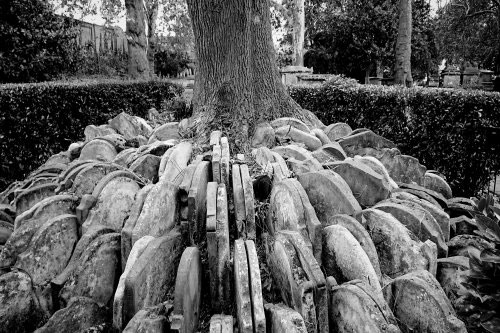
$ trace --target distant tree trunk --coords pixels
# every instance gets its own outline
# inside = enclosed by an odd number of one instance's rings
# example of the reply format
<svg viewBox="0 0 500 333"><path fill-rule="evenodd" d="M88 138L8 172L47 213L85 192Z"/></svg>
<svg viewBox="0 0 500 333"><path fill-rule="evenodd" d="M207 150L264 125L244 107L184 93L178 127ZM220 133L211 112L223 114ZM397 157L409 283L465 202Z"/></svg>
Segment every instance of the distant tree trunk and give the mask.
<svg viewBox="0 0 500 333"><path fill-rule="evenodd" d="M154 59L157 44L157 40L155 31L159 5L158 0L146 0L146 9L147 13L146 16L148 29L147 34L148 46L147 55L149 64L149 68L151 76L155 74Z"/></svg>
<svg viewBox="0 0 500 333"><path fill-rule="evenodd" d="M304 0L293 0L293 35L292 33L293 40L293 65L298 66L303 66L304 62L303 60L304 48L305 26L305 15Z"/></svg>
<svg viewBox="0 0 500 333"><path fill-rule="evenodd" d="M245 150L255 125L262 121L267 121L284 116L294 116L307 121L318 121L311 113L302 110L298 104L291 99L281 81L275 59L275 53L272 39L269 6L269 0L239 0L216 2L209 0L187 0L193 27L198 64L194 88L194 116L198 125L198 134L206 134L215 129L224 130L238 150Z"/></svg>
<svg viewBox="0 0 500 333"><path fill-rule="evenodd" d="M147 41L145 31L145 22L144 5L143 0L125 0L126 14L126 29L128 44L128 72L131 77L137 79L149 79L149 68L146 49L147 45Z"/></svg>
<svg viewBox="0 0 500 333"><path fill-rule="evenodd" d="M394 80L396 84L400 84L408 86L411 86L413 81L411 71L411 48L412 26L412 0L399 0L399 22L396 46L396 51L395 74Z"/></svg>

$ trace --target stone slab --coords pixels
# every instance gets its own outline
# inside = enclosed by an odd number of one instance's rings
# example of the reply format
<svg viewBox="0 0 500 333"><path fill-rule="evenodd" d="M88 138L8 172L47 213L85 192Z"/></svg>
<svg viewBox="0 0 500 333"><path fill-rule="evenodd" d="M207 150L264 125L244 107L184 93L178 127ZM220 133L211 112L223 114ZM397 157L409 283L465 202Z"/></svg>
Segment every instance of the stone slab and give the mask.
<svg viewBox="0 0 500 333"><path fill-rule="evenodd" d="M129 169L133 172L144 178L149 180L153 183L157 181L158 177L158 173L159 167L161 160L161 158L155 155L147 154L142 156L137 159L130 165Z"/></svg>
<svg viewBox="0 0 500 333"><path fill-rule="evenodd" d="M118 165L110 163L97 163L89 165L80 171L76 176L71 186L70 192L75 194L76 196L81 197L86 194L92 194L94 188L104 176L112 172L121 169Z"/></svg>
<svg viewBox="0 0 500 333"><path fill-rule="evenodd" d="M70 259L72 251L78 240L76 216L67 214L60 215L45 222L37 231L34 235L27 250L20 254L16 263L16 267L18 267L29 273L32 277L33 284L44 285L63 271Z"/></svg>
<svg viewBox="0 0 500 333"><path fill-rule="evenodd" d="M369 131L365 131L357 133L351 133L350 135L340 138L337 140L344 150L349 156L353 156L358 154L363 155L358 153L361 148L373 148L377 149L388 148L396 148L395 144L391 141L384 138L368 130Z"/></svg>
<svg viewBox="0 0 500 333"><path fill-rule="evenodd" d="M245 198L244 194L240 168L240 164L232 164L232 183L233 195L234 207L236 223L238 238L246 238L248 232L246 222L246 217Z"/></svg>
<svg viewBox="0 0 500 333"><path fill-rule="evenodd" d="M245 241L245 246L248 263L249 283L252 306L252 314L254 330L255 333L266 333L266 321L263 304L263 299L259 263L254 241L252 240Z"/></svg>
<svg viewBox="0 0 500 333"><path fill-rule="evenodd" d="M96 125L89 125L85 128L84 133L85 137L85 141L89 141L97 137L116 133L116 131L108 125L94 126Z"/></svg>
<svg viewBox="0 0 500 333"><path fill-rule="evenodd" d="M197 244L203 237L202 235L205 233L207 192L207 186L210 176L210 162L206 161L203 161L198 164L193 176L192 184L188 196L188 213L189 229L191 244Z"/></svg>
<svg viewBox="0 0 500 333"><path fill-rule="evenodd" d="M221 173L221 158L222 153L221 146L219 145L215 145L213 146L212 159L212 178L214 182L220 183L222 182Z"/></svg>
<svg viewBox="0 0 500 333"><path fill-rule="evenodd" d="M228 185L230 180L230 153L228 139L227 137L222 137L221 140L221 158L220 162L221 174L221 181Z"/></svg>
<svg viewBox="0 0 500 333"><path fill-rule="evenodd" d="M229 315L213 315L210 320L210 324L209 331L211 333L233 333L233 317Z"/></svg>
<svg viewBox="0 0 500 333"><path fill-rule="evenodd" d="M200 257L200 253L197 247L187 247L184 251L180 260L175 284L174 307L172 315L171 332L196 332L198 328L198 322L201 302L202 270Z"/></svg>
<svg viewBox="0 0 500 333"><path fill-rule="evenodd" d="M60 214L75 214L75 209L78 203L78 197L73 195L65 194L57 195L51 196L41 201L23 213L17 216L14 222L15 229L19 228L25 220L32 219L47 219L56 216Z"/></svg>
<svg viewBox="0 0 500 333"><path fill-rule="evenodd" d="M186 168L191 157L192 149L192 143L184 141L176 145L171 152L160 177L163 180L169 181L179 186L182 181L184 169Z"/></svg>
<svg viewBox="0 0 500 333"><path fill-rule="evenodd" d="M120 270L120 235L117 233L106 233L95 238L83 252L75 268L69 275L64 285L59 294L60 302L65 306L73 296L84 296L89 297L102 304L110 305L113 297Z"/></svg>
<svg viewBox="0 0 500 333"><path fill-rule="evenodd" d="M146 333L158 333L169 332L170 328L170 322L169 318L173 309L173 304L170 302L164 302L156 306L150 307L138 311L130 321L126 327L123 331L125 333L148 332Z"/></svg>
<svg viewBox="0 0 500 333"><path fill-rule="evenodd" d="M302 161L311 158L313 158L313 155L306 149L296 145L290 144L291 145L282 146L278 146L272 149L273 152L277 153L285 159L291 158L295 158L297 160Z"/></svg>
<svg viewBox="0 0 500 333"><path fill-rule="evenodd" d="M328 136L331 141L334 141L338 139L349 135L353 132L351 128L348 124L344 123L333 123L335 124L331 124L324 129L325 134Z"/></svg>
<svg viewBox="0 0 500 333"><path fill-rule="evenodd" d="M221 131L212 131L210 137L210 146L219 145L220 145L220 141L221 137L222 136Z"/></svg>
<svg viewBox="0 0 500 333"><path fill-rule="evenodd" d="M149 141L149 143L151 143L156 140L163 141L169 140L172 139L180 139L179 131L178 122L169 122L155 128L151 134Z"/></svg>
<svg viewBox="0 0 500 333"><path fill-rule="evenodd" d="M87 143L82 149L79 159L82 160L92 160L105 161L109 162L113 161L117 154L117 152L114 145L107 141L102 139L94 139Z"/></svg>
<svg viewBox="0 0 500 333"><path fill-rule="evenodd" d="M197 167L197 163L190 163L186 168L184 174L183 179L179 187L179 197L182 203L187 203L188 199L189 191L191 187L194 173Z"/></svg>
<svg viewBox="0 0 500 333"><path fill-rule="evenodd" d="M14 202L14 206L16 207L16 215L20 215L32 207L36 204L44 199L54 195L56 189L58 185L57 183L50 183L42 185L33 187L29 189L25 190L17 196Z"/></svg>
<svg viewBox="0 0 500 333"><path fill-rule="evenodd" d="M300 314L296 311L286 306L267 303L265 306L266 315L270 327L269 329L271 333L280 333L284 332L291 333L306 333L307 331L304 320Z"/></svg>
<svg viewBox="0 0 500 333"><path fill-rule="evenodd" d="M432 190L442 195L447 199L449 199L453 197L451 188L450 187L446 180L434 173L426 172L424 176L424 182L423 186L428 189Z"/></svg>
<svg viewBox="0 0 500 333"><path fill-rule="evenodd" d="M394 314L398 319L401 327L406 331L410 330L432 332L467 332L465 324L457 318L454 310L440 285L433 275L426 271L421 270L404 275L393 280L384 290L384 296L388 304L393 310Z"/></svg>
<svg viewBox="0 0 500 333"><path fill-rule="evenodd" d="M329 137L327 136L323 130L316 128L311 131L312 135L313 134L320 140L322 145L328 144L332 142L331 141Z"/></svg>
<svg viewBox="0 0 500 333"><path fill-rule="evenodd" d="M330 142L332 143L325 144L311 153L321 164L338 161L344 161L347 157L341 146L336 142Z"/></svg>
<svg viewBox="0 0 500 333"><path fill-rule="evenodd" d="M176 228L164 236L155 239L151 241L132 267L125 281L125 286L123 308L123 314L124 322L128 322L138 311L149 306L153 306L166 300L167 295L173 291L177 269L183 250L185 242L181 233Z"/></svg>
<svg viewBox="0 0 500 333"><path fill-rule="evenodd" d="M306 124L299 120L295 118L287 117L283 117L274 120L269 124L275 129L285 126L290 126L309 134L310 130L309 128Z"/></svg>
<svg viewBox="0 0 500 333"><path fill-rule="evenodd" d="M250 286L250 279L248 269L248 261L244 241L240 239L236 239L234 245L234 276L235 292L237 316L239 331L243 333L253 333L252 304Z"/></svg>

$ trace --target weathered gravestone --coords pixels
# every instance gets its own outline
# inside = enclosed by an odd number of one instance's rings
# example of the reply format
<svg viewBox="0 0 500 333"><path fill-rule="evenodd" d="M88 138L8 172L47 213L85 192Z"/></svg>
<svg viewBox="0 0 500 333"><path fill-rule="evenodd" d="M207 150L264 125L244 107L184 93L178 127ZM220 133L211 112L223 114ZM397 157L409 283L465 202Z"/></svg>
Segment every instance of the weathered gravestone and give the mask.
<svg viewBox="0 0 500 333"><path fill-rule="evenodd" d="M351 128L348 124L344 123L335 123L328 126L324 129L325 134L328 136L331 141L334 141L343 137L347 136L352 133L352 129Z"/></svg>
<svg viewBox="0 0 500 333"><path fill-rule="evenodd" d="M304 333L308 332L305 325L303 317L296 311L290 308L283 305L279 305L268 303L264 306L265 308L266 314L270 328L270 333L279 333L283 332L292 333Z"/></svg>
<svg viewBox="0 0 500 333"><path fill-rule="evenodd" d="M210 324L209 331L211 333L233 333L233 317L229 315L213 315L210 320Z"/></svg>

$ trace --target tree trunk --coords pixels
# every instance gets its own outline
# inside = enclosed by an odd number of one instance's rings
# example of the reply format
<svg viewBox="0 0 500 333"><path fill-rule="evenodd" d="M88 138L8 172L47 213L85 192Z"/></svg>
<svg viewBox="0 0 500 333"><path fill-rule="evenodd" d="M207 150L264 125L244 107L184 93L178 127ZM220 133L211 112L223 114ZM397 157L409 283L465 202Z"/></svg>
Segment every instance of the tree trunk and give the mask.
<svg viewBox="0 0 500 333"><path fill-rule="evenodd" d="M147 21L148 29L147 33L148 47L147 54L149 65L149 69L152 77L155 73L154 58L156 50L157 40L155 32L157 18L158 16L158 9L159 7L158 0L146 0L147 4L146 9L147 7Z"/></svg>
<svg viewBox="0 0 500 333"><path fill-rule="evenodd" d="M293 3L293 53L293 65L298 66L303 66L304 43L305 29L305 17L304 0L294 0Z"/></svg>
<svg viewBox="0 0 500 333"><path fill-rule="evenodd" d="M144 5L143 0L125 0L126 12L126 25L128 45L128 72L131 77L137 79L149 79L149 69L146 49L147 45L147 41L145 31L145 22Z"/></svg>
<svg viewBox="0 0 500 333"><path fill-rule="evenodd" d="M400 84L408 86L411 86L413 81L411 71L411 47L412 25L412 0L399 0L399 22L396 46L396 50L395 75L394 80L395 84Z"/></svg>
<svg viewBox="0 0 500 333"><path fill-rule="evenodd" d="M238 150L246 150L250 136L258 123L285 116L294 116L310 122L318 119L301 109L299 105L289 97L281 81L275 59L275 53L272 41L269 6L269 0L239 0L225 1L203 0L187 0L193 28L198 66L195 79L193 103L198 135L205 137L213 130L224 130Z"/></svg>

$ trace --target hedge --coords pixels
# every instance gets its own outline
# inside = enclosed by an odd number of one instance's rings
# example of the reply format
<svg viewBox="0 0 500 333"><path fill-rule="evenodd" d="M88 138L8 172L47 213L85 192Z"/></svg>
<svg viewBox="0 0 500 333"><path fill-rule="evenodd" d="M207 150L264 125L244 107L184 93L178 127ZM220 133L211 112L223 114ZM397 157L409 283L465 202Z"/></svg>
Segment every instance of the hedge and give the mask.
<svg viewBox="0 0 500 333"><path fill-rule="evenodd" d="M183 88L175 84L159 81L111 81L102 83L51 83L7 85L0 85L0 190L16 179L23 179L26 174L42 164L53 154L66 150L71 143L82 140L85 127L90 124L101 125L123 111L138 116L145 117L152 106L160 110L161 104L177 95L182 94Z"/></svg>
<svg viewBox="0 0 500 333"><path fill-rule="evenodd" d="M403 154L414 156L429 169L438 170L446 176L455 196L469 196L478 194L488 183L492 171L500 169L500 141L496 143L489 139L484 127L491 126L500 127L500 94L480 91L448 89L388 87L368 85L328 84L320 86L289 86L289 93L301 106L313 112L327 125L336 122L344 122L355 128L365 127L395 142ZM498 148L495 153L491 147L496 144Z"/></svg>

